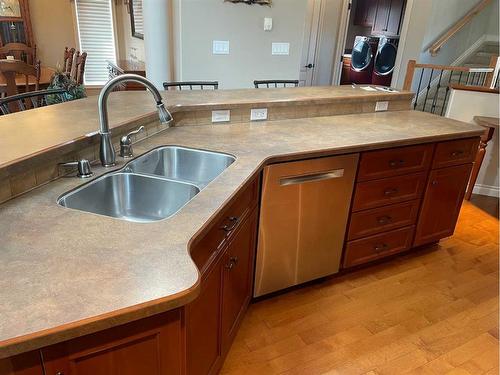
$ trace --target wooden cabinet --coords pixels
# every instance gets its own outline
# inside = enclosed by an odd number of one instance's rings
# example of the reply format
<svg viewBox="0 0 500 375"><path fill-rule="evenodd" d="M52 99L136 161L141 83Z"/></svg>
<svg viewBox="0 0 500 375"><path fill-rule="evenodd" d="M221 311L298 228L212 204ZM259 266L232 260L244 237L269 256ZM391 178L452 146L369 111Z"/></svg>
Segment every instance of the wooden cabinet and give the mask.
<svg viewBox="0 0 500 375"><path fill-rule="evenodd" d="M384 34L382 35L395 36L400 34L400 27L403 15L405 4L405 0L378 0L372 29L372 33L378 35Z"/></svg>
<svg viewBox="0 0 500 375"><path fill-rule="evenodd" d="M224 259L224 269L222 303L222 335L224 348L224 352L228 349L236 333L238 325L242 318L251 299L253 280L254 261L256 244L257 220L258 220L257 209L254 209L237 234L232 242L228 246Z"/></svg>
<svg viewBox="0 0 500 375"><path fill-rule="evenodd" d="M377 0L357 0L356 7L354 15L353 24L356 25L366 27L372 27L374 22L377 4Z"/></svg>
<svg viewBox="0 0 500 375"><path fill-rule="evenodd" d="M101 375L115 374L126 375L144 374L153 375L169 375L182 374L183 358L181 311L176 309L155 316L102 331L48 347L41 350L46 374L80 375L84 374Z"/></svg>
<svg viewBox="0 0 500 375"><path fill-rule="evenodd" d="M433 242L453 234L469 177L472 167L472 163L462 165L433 170L430 174L427 185L418 221L414 243L414 247Z"/></svg>
<svg viewBox="0 0 500 375"><path fill-rule="evenodd" d="M28 0L16 0L10 2L7 4L2 4L2 13L0 16L0 46L3 46L8 43L22 43L32 47L35 45L34 40L30 17L29 2Z"/></svg>
<svg viewBox="0 0 500 375"><path fill-rule="evenodd" d="M41 359L39 351L32 351L8 358L4 359L0 359L0 375L44 375Z"/></svg>

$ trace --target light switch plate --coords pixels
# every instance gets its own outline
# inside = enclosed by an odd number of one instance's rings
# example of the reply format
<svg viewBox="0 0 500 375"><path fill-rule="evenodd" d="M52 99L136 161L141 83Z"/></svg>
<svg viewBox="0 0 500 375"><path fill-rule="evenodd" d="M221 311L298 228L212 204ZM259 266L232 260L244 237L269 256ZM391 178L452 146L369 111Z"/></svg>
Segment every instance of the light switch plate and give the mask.
<svg viewBox="0 0 500 375"><path fill-rule="evenodd" d="M271 31L273 26L273 19L271 18L265 17L264 20L264 31Z"/></svg>
<svg viewBox="0 0 500 375"><path fill-rule="evenodd" d="M253 121L260 121L267 120L267 108L259 108L257 109L251 109L250 120Z"/></svg>
<svg viewBox="0 0 500 375"><path fill-rule="evenodd" d="M228 55L229 53L229 41L220 41L214 40L213 43L213 54L217 54Z"/></svg>
<svg viewBox="0 0 500 375"><path fill-rule="evenodd" d="M377 101L375 106L375 110L376 112L381 111L387 111L388 109L389 102L387 101Z"/></svg>
<svg viewBox="0 0 500 375"><path fill-rule="evenodd" d="M290 45L290 43L284 43L280 42L278 43L272 43L272 55L289 55Z"/></svg>
<svg viewBox="0 0 500 375"><path fill-rule="evenodd" d="M212 112L212 123L227 122L231 121L230 120L230 110L215 110L213 111Z"/></svg>

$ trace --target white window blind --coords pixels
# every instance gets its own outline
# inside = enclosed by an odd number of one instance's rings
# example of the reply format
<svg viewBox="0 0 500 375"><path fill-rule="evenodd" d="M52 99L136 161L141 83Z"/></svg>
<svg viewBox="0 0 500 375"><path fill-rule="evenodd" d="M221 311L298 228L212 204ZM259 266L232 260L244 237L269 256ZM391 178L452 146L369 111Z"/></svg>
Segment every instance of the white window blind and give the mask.
<svg viewBox="0 0 500 375"><path fill-rule="evenodd" d="M82 52L87 52L87 58L85 66L84 81L86 85L101 85L108 81L109 75L107 68L107 61L116 62L115 39L113 27L112 7L111 0L75 0L80 48Z"/></svg>

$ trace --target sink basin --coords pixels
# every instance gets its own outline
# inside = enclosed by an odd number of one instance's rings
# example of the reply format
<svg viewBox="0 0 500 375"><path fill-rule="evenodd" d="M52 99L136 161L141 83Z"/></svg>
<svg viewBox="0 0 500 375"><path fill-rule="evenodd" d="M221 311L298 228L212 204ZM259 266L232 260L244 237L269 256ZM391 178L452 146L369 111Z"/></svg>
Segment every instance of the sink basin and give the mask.
<svg viewBox="0 0 500 375"><path fill-rule="evenodd" d="M117 173L104 175L93 181L65 194L57 200L62 206L79 210L136 222L148 222L160 220L173 215L200 191L198 187L192 184L155 177L129 173Z"/></svg>
<svg viewBox="0 0 500 375"><path fill-rule="evenodd" d="M147 153L128 163L124 170L129 172L159 176L175 180L183 181L194 184L202 189L211 181L217 177L220 173L235 161L235 157L227 154L188 148L177 146L162 146Z"/></svg>

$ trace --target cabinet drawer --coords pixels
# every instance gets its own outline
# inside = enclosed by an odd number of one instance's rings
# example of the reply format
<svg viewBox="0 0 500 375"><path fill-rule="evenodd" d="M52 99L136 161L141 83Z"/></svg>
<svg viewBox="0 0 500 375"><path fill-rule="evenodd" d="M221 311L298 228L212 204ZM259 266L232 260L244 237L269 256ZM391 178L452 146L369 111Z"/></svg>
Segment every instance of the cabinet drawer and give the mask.
<svg viewBox="0 0 500 375"><path fill-rule="evenodd" d="M361 239L348 242L346 246L344 260L343 264L345 268L365 263L397 253L404 251L410 248L411 243L414 231L414 226L410 226Z"/></svg>
<svg viewBox="0 0 500 375"><path fill-rule="evenodd" d="M353 211L358 211L411 200L420 198L423 192L426 180L426 172L394 177L377 180L357 183L353 207Z"/></svg>
<svg viewBox="0 0 500 375"><path fill-rule="evenodd" d="M239 227L244 218L257 203L258 195L259 180L257 177L245 190L237 195L232 201L227 208L223 210L221 214L215 219L214 223L206 233L200 236L191 246L191 256L201 273L205 271L210 262L216 255L218 251Z"/></svg>
<svg viewBox="0 0 500 375"><path fill-rule="evenodd" d="M427 170L431 163L433 148L434 144L426 144L422 145L410 146L384 150L365 152L361 155L358 178L358 181L364 181L405 174L420 172Z"/></svg>
<svg viewBox="0 0 500 375"><path fill-rule="evenodd" d="M478 150L479 138L466 138L468 139L463 139L451 141L441 142L437 144L432 168L441 168L450 166L470 163L474 161Z"/></svg>
<svg viewBox="0 0 500 375"><path fill-rule="evenodd" d="M420 200L413 200L413 201L401 203L354 213L352 214L348 233L348 240L353 240L402 227L415 224L419 208Z"/></svg>

